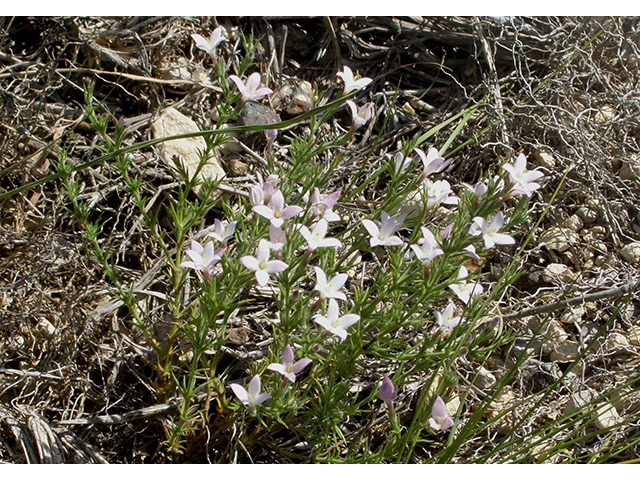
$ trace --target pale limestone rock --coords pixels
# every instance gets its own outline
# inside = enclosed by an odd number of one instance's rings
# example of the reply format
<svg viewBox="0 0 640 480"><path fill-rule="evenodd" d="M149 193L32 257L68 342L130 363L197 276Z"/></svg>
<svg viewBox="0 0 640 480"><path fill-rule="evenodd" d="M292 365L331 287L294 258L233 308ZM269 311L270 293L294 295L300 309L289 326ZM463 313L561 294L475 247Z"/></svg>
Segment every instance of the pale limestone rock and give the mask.
<svg viewBox="0 0 640 480"><path fill-rule="evenodd" d="M487 410L487 414L488 418L493 418L503 413L514 406L516 402L515 394L510 386L505 386L496 397ZM511 411L490 425L499 433L506 434L512 430L514 422L514 410Z"/></svg>
<svg viewBox="0 0 640 480"><path fill-rule="evenodd" d="M567 341L557 346L551 354L550 357L552 361L566 362L570 362L576 359L579 355L579 344L574 341Z"/></svg>
<svg viewBox="0 0 640 480"><path fill-rule="evenodd" d="M173 159L176 155L181 159L190 175L194 175L200 162L200 152L206 149L205 141L201 136L169 141L155 145L160 156L166 164L175 169ZM151 130L154 138L159 138L187 133L198 132L199 128L195 122L174 108L168 108L151 124ZM200 178L207 178L215 181L226 175L214 150L214 156L209 159L200 172Z"/></svg>
<svg viewBox="0 0 640 480"><path fill-rule="evenodd" d="M41 336L48 339L52 338L55 334L56 328L49 320L45 319L41 319L36 326L36 329Z"/></svg>
<svg viewBox="0 0 640 480"><path fill-rule="evenodd" d="M540 166L547 168L547 169L552 170L555 168L556 162L555 158L551 154L547 152L536 150L533 155Z"/></svg>
<svg viewBox="0 0 640 480"><path fill-rule="evenodd" d="M561 323L556 320L550 320L546 326L545 339L543 345L543 351L545 354L549 354L560 348L560 346L568 340L568 335Z"/></svg>
<svg viewBox="0 0 640 480"><path fill-rule="evenodd" d="M478 374L474 382L475 386L483 390L487 389L494 385L496 381L496 376L484 367L480 367Z"/></svg>
<svg viewBox="0 0 640 480"><path fill-rule="evenodd" d="M569 249L571 245L579 243L579 236L571 230L559 227L552 227L544 232L544 233L539 239L539 243L550 250L555 250L559 252L563 252Z"/></svg>
<svg viewBox="0 0 640 480"><path fill-rule="evenodd" d="M562 226L576 232L580 231L584 226L584 222L580 216L576 214L569 216L569 218L563 222Z"/></svg>
<svg viewBox="0 0 640 480"><path fill-rule="evenodd" d="M634 265L640 263L640 242L634 242L624 246L620 251L622 258L628 262Z"/></svg>
<svg viewBox="0 0 640 480"><path fill-rule="evenodd" d="M449 416L454 417L456 415L461 403L460 398L456 395L450 400L446 403L446 407L447 413Z"/></svg>
<svg viewBox="0 0 640 480"><path fill-rule="evenodd" d="M607 338L605 343L605 347L607 351L612 351L616 353L631 353L629 341L626 336L620 333L616 332L612 332Z"/></svg>
<svg viewBox="0 0 640 480"><path fill-rule="evenodd" d="M595 423L598 428L602 429L611 428L620 423L620 418L616 409L610 403L606 403L598 408L597 413L597 419Z"/></svg>
<svg viewBox="0 0 640 480"><path fill-rule="evenodd" d="M578 392L570 394L566 405L564 409L563 414L567 415L583 407L589 403L594 399L594 395L590 389L586 389Z"/></svg>
<svg viewBox="0 0 640 480"><path fill-rule="evenodd" d="M628 336L628 340L632 345L636 346L640 346L640 325L633 325L629 330Z"/></svg>
<svg viewBox="0 0 640 480"><path fill-rule="evenodd" d="M599 111L594 115L595 122L600 123L607 123L614 119L615 112L613 108L607 105L601 107Z"/></svg>
<svg viewBox="0 0 640 480"><path fill-rule="evenodd" d="M566 312L561 316L560 321L566 324L570 324L581 323L582 319L586 312L584 307L580 306L574 306L568 308Z"/></svg>
<svg viewBox="0 0 640 480"><path fill-rule="evenodd" d="M555 263L550 264L543 270L542 277L543 280L548 283L560 282L565 283L573 281L576 276L570 268L563 264Z"/></svg>
<svg viewBox="0 0 640 480"><path fill-rule="evenodd" d="M584 206L579 208L575 213L582 219L585 224L590 224L596 221L598 217L599 213L597 208L593 208L590 206Z"/></svg>

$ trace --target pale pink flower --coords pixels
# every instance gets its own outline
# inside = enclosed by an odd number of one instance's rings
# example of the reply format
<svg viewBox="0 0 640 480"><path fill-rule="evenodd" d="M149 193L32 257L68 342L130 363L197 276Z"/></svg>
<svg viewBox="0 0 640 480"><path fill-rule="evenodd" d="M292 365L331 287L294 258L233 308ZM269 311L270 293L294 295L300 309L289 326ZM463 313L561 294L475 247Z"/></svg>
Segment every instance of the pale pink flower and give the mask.
<svg viewBox="0 0 640 480"><path fill-rule="evenodd" d="M444 253L442 249L439 246L432 232L427 227L423 226L421 228L424 237L418 241L418 244L411 245L411 248L414 252L417 258L424 264L428 264L436 257Z"/></svg>
<svg viewBox="0 0 640 480"><path fill-rule="evenodd" d="M227 243L234 235L235 229L237 222L223 222L216 218L214 221L214 231L208 234L208 236L213 238L223 244Z"/></svg>
<svg viewBox="0 0 640 480"><path fill-rule="evenodd" d="M447 180L440 180L433 182L426 178L423 182L425 193L427 198L426 209L430 210L441 204L456 205L459 203L459 198L453 195L450 184Z"/></svg>
<svg viewBox="0 0 640 480"><path fill-rule="evenodd" d="M261 387L260 377L256 374L249 383L248 388L246 389L240 385L236 384L231 384L230 386L233 392L244 405L256 406L273 397L267 393L260 393Z"/></svg>
<svg viewBox="0 0 640 480"><path fill-rule="evenodd" d="M260 286L265 286L269 281L269 274L282 272L288 268L287 264L278 260L269 260L270 249L267 240L261 239L258 246L257 253L257 257L247 256L240 258L240 262L248 269L254 271L257 281Z"/></svg>
<svg viewBox="0 0 640 480"><path fill-rule="evenodd" d="M450 301L446 308L442 312L436 311L434 312L438 325L443 329L452 329L458 325L462 318L458 316L454 316L454 304Z"/></svg>
<svg viewBox="0 0 640 480"><path fill-rule="evenodd" d="M369 102L358 108L355 103L351 100L347 100L346 102L351 111L352 119L352 125L351 130L354 131L358 129L364 125L372 118L374 110L374 103Z"/></svg>
<svg viewBox="0 0 640 480"><path fill-rule="evenodd" d="M429 149L426 155L421 149L416 147L414 150L422 160L423 164L423 172L418 181L423 181L429 174L440 172L446 168L451 163L452 159L446 160L440 156L439 152L436 148L432 147Z"/></svg>
<svg viewBox="0 0 640 480"><path fill-rule="evenodd" d="M287 241L284 231L282 229L271 224L269 230L270 239L268 243L272 251L279 252L283 248Z"/></svg>
<svg viewBox="0 0 640 480"><path fill-rule="evenodd" d="M515 244L515 239L507 234L498 233L502 227L504 222L504 218L502 212L498 212L488 223L483 217L475 217L470 228L470 234L476 236L481 235L484 241L485 247L487 250L491 248L495 245L510 245Z"/></svg>
<svg viewBox="0 0 640 480"><path fill-rule="evenodd" d="M404 241L399 237L393 235L397 230L402 227L406 214L390 217L385 211L381 211L381 223L380 227L372 221L365 219L361 221L371 236L370 241L370 245L373 247L380 245L387 246L398 246L404 244Z"/></svg>
<svg viewBox="0 0 640 480"><path fill-rule="evenodd" d="M318 314L314 316L314 321L326 329L331 333L339 337L343 342L348 335L347 328L351 326L360 320L360 316L356 314L348 314L341 316L340 315L339 307L337 301L332 298L329 301L326 318L324 315Z"/></svg>
<svg viewBox="0 0 640 480"><path fill-rule="evenodd" d="M476 199L478 199L484 195L487 191L487 185L483 182L479 182L474 186L466 183L461 184L473 193Z"/></svg>
<svg viewBox="0 0 640 480"><path fill-rule="evenodd" d="M346 296L342 289L344 286L348 277L348 274L337 274L328 281L325 273L321 267L315 266L314 268L316 273L317 281L314 290L318 290L322 298L327 298L332 299L334 298L346 301Z"/></svg>
<svg viewBox="0 0 640 480"><path fill-rule="evenodd" d="M325 219L328 222L339 221L340 217L334 212L332 210L340 196L341 192L337 191L330 194L321 195L319 190L316 186L311 197L312 210L311 210L314 217L318 216Z"/></svg>
<svg viewBox="0 0 640 480"><path fill-rule="evenodd" d="M342 78L344 85L344 93L345 95L353 91L359 90L365 87L371 83L373 79L366 77L356 79L352 71L349 67L345 65L342 72L338 72L337 75Z"/></svg>
<svg viewBox="0 0 640 480"><path fill-rule="evenodd" d="M300 234L304 237L308 244L308 249L312 251L321 247L339 247L343 244L338 239L330 237L325 237L328 229L328 224L326 220L322 219L313 225L311 230L304 225L300 225Z"/></svg>
<svg viewBox="0 0 640 480"><path fill-rule="evenodd" d="M273 91L269 88L264 87L260 88L260 82L261 80L259 72L255 72L249 76L245 84L237 75L230 75L229 77L236 85L239 91L242 95L242 104L250 100L256 100L264 96L272 93Z"/></svg>
<svg viewBox="0 0 640 480"><path fill-rule="evenodd" d="M257 205L252 208L254 212L270 220L273 225L280 228L283 224L285 219L288 219L298 215L305 210L301 207L293 205L285 207L284 197L281 191L277 190L271 197L268 205Z"/></svg>
<svg viewBox="0 0 640 480"><path fill-rule="evenodd" d="M390 378L386 375L384 375L378 390L379 398L385 402L391 415L395 414L394 413L392 402L397 396L398 391L398 387L394 385Z"/></svg>
<svg viewBox="0 0 640 480"><path fill-rule="evenodd" d="M412 160L409 156L405 158L403 152L397 152L392 159L393 163L393 170L396 175L400 175L406 171L412 164Z"/></svg>
<svg viewBox="0 0 640 480"><path fill-rule="evenodd" d="M481 295L484 291L481 284L472 282L467 282L468 272L464 266L461 266L457 276L459 281L450 285L449 287L458 297L461 300L466 304L468 304L472 296Z"/></svg>
<svg viewBox="0 0 640 480"><path fill-rule="evenodd" d="M222 27L218 27L213 31L209 40L198 34L191 34L191 36L196 43L196 47L204 51L211 56L215 64L216 58L215 51L218 45L225 40Z"/></svg>
<svg viewBox="0 0 640 480"><path fill-rule="evenodd" d="M282 356L282 364L274 363L268 365L266 369L281 373L288 381L295 382L297 373L298 374L312 362L312 360L308 358L304 358L294 363L294 352L288 344L284 349Z"/></svg>
<svg viewBox="0 0 640 480"><path fill-rule="evenodd" d="M213 241L209 241L204 247L198 242L192 239L191 245L191 249L187 249L185 252L192 261L184 261L178 265L183 268L190 268L203 273L205 279L210 279L213 275L215 266L222 259L222 250L214 250L214 246Z"/></svg>
<svg viewBox="0 0 640 480"><path fill-rule="evenodd" d="M534 182L545 175L537 169L530 171L526 171L526 156L521 153L517 158L513 164L506 164L501 167L508 172L512 183L514 184L512 192L522 194L529 196L536 190L540 188L540 184Z"/></svg>
<svg viewBox="0 0 640 480"><path fill-rule="evenodd" d="M450 429L454 425L454 421L452 417L448 415L445 403L440 396L437 396L434 402L432 409L431 416L429 419L429 424L434 430L441 431L446 431Z"/></svg>

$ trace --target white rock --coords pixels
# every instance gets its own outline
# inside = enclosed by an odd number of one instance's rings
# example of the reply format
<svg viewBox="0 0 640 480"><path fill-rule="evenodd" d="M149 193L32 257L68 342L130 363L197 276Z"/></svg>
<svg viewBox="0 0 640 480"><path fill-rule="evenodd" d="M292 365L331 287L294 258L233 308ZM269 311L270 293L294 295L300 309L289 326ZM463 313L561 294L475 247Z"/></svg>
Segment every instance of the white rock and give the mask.
<svg viewBox="0 0 640 480"><path fill-rule="evenodd" d="M563 323L570 324L581 323L582 319L586 312L584 307L580 306L575 307L569 307L567 311L561 316L560 321Z"/></svg>
<svg viewBox="0 0 640 480"><path fill-rule="evenodd" d="M611 428L620 423L620 418L616 409L610 403L606 403L599 407L597 412L598 416L595 423L598 428L603 429Z"/></svg>
<svg viewBox="0 0 640 480"><path fill-rule="evenodd" d="M460 403L460 399L458 396L454 396L451 400L446 403L446 406L447 414L452 417L455 417L459 408L461 401Z"/></svg>
<svg viewBox="0 0 640 480"><path fill-rule="evenodd" d="M563 252L569 249L571 245L579 242L579 236L571 230L559 227L552 227L544 232L544 233L539 239L539 243L550 250L555 250L559 252Z"/></svg>
<svg viewBox="0 0 640 480"><path fill-rule="evenodd" d="M612 351L616 353L631 353L629 340L622 334L617 332L613 332L609 334L606 340L605 347L607 351Z"/></svg>
<svg viewBox="0 0 640 480"><path fill-rule="evenodd" d="M569 216L569 218L562 223L564 227L576 232L580 231L584 226L584 222L580 216L576 214Z"/></svg>
<svg viewBox="0 0 640 480"><path fill-rule="evenodd" d="M591 208L587 206L584 206L579 208L575 213L582 219L585 224L591 224L597 220L599 214L597 208Z"/></svg>
<svg viewBox="0 0 640 480"><path fill-rule="evenodd" d="M36 326L36 330L44 337L48 339L53 337L56 331L55 327L49 320L45 319L41 319Z"/></svg>
<svg viewBox="0 0 640 480"><path fill-rule="evenodd" d="M628 340L632 345L636 346L640 346L640 325L633 325L629 330L628 336Z"/></svg>
<svg viewBox="0 0 640 480"><path fill-rule="evenodd" d="M634 242L624 246L620 251L622 258L628 262L634 265L640 263L640 242Z"/></svg>
<svg viewBox="0 0 640 480"><path fill-rule="evenodd" d="M552 361L566 362L570 362L574 360L578 357L579 353L579 344L574 341L567 341L557 346L551 354L550 357Z"/></svg>
<svg viewBox="0 0 640 480"><path fill-rule="evenodd" d="M600 123L604 123L609 122L613 119L615 112L613 108L605 104L594 116L595 122Z"/></svg>
<svg viewBox="0 0 640 480"><path fill-rule="evenodd" d="M535 159L539 165L548 169L552 170L555 168L556 162L555 158L550 154L546 152L537 150L533 155Z"/></svg>
<svg viewBox="0 0 640 480"><path fill-rule="evenodd" d="M205 150L206 146L205 140L201 137L192 137L183 139L167 141L155 146L160 156L166 164L175 169L173 159L176 155L182 160L190 176L194 175L200 162L200 156L199 151ZM154 138L159 138L187 133L196 132L200 130L195 122L174 108L168 108L151 124L151 130ZM214 152L214 156L210 158L201 170L200 177L215 180L224 177L225 172Z"/></svg>
<svg viewBox="0 0 640 480"><path fill-rule="evenodd" d="M569 414L583 407L593 400L594 396L590 389L586 389L569 395L569 398L562 414Z"/></svg>
<svg viewBox="0 0 640 480"><path fill-rule="evenodd" d="M496 397L487 410L488 418L493 418L504 413L508 409L513 407L516 402L515 396L511 387L509 386L505 386ZM512 410L495 422L491 424L491 428L494 428L498 433L505 434L509 433L512 430L514 422L514 414L515 410Z"/></svg>
<svg viewBox="0 0 640 480"><path fill-rule="evenodd" d="M563 264L556 263L552 263L547 266L543 271L542 276L543 280L548 283L560 282L565 283L573 281L576 276L570 268Z"/></svg>
<svg viewBox="0 0 640 480"><path fill-rule="evenodd" d="M494 385L496 381L496 377L490 371L483 367L480 367L478 374L474 382L475 386L483 390L487 389Z"/></svg>
<svg viewBox="0 0 640 480"><path fill-rule="evenodd" d="M545 339L543 345L543 351L545 354L549 354L560 348L560 346L568 340L568 335L561 323L556 320L550 320L546 326Z"/></svg>

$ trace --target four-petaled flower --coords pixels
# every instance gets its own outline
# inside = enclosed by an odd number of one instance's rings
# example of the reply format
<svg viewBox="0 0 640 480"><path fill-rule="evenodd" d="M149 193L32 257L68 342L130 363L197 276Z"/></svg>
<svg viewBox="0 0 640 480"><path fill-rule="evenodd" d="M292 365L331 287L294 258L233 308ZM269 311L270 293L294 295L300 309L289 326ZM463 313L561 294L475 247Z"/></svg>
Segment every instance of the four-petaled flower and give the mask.
<svg viewBox="0 0 640 480"><path fill-rule="evenodd" d="M434 430L441 431L446 431L450 429L454 425L454 421L452 417L448 415L446 405L440 396L437 396L434 402L432 409L431 416L429 419L429 424Z"/></svg>
<svg viewBox="0 0 640 480"><path fill-rule="evenodd" d="M316 285L313 289L319 291L322 298L334 299L340 299L346 302L346 295L341 290L346 282L348 275L346 274L337 274L328 281L325 273L320 267L316 266L314 268L316 273L317 281Z"/></svg>
<svg viewBox="0 0 640 480"><path fill-rule="evenodd" d="M461 300L466 304L468 304L472 296L480 295L484 292L482 285L464 280L468 275L467 269L463 266L461 266L458 273L457 278L462 281L458 283L454 283L448 286L458 297Z"/></svg>
<svg viewBox="0 0 640 480"><path fill-rule="evenodd" d="M202 272L206 280L209 280L213 275L215 266L222 258L222 250L214 250L214 246L213 241L209 241L204 247L198 242L192 239L191 245L191 249L188 249L184 252L190 257L192 261L184 261L178 265L184 268L190 268Z"/></svg>
<svg viewBox="0 0 640 480"><path fill-rule="evenodd" d="M256 100L273 92L270 88L264 87L260 88L260 82L261 80L259 72L255 72L250 75L245 84L237 75L230 75L229 77L236 85L242 96L241 104L243 104L250 100Z"/></svg>
<svg viewBox="0 0 640 480"><path fill-rule="evenodd" d="M351 111L352 117L352 131L356 130L367 123L372 117L374 109L374 104L370 102L365 104L361 107L357 107L355 103L350 100L345 101L349 107Z"/></svg>
<svg viewBox="0 0 640 480"><path fill-rule="evenodd" d="M436 311L434 312L438 325L443 329L452 329L458 325L462 318L458 316L454 316L454 307L452 302L450 301L446 308L442 312Z"/></svg>
<svg viewBox="0 0 640 480"><path fill-rule="evenodd" d="M356 314L348 314L340 316L339 306L336 300L330 298L326 316L317 313L314 317L314 321L326 329L331 333L339 337L343 342L348 335L347 328L351 326L360 320L360 316Z"/></svg>
<svg viewBox="0 0 640 480"><path fill-rule="evenodd" d="M353 91L359 90L365 87L371 83L373 79L366 77L360 78L356 80L352 71L348 66L344 66L343 72L338 72L337 76L341 77L344 83L344 95L348 94Z"/></svg>
<svg viewBox="0 0 640 480"><path fill-rule="evenodd" d="M322 219L313 225L311 230L307 227L303 225L300 226L300 232L307 242L309 250L313 251L317 248L322 247L339 247L343 244L338 239L330 237L326 237L328 226L326 219Z"/></svg>
<svg viewBox="0 0 640 480"><path fill-rule="evenodd" d="M284 197L281 191L277 190L271 197L268 206L264 205L257 205L252 208L254 212L270 220L273 225L280 228L283 224L285 219L291 218L300 214L304 209L301 207L293 205L285 207Z"/></svg>
<svg viewBox="0 0 640 480"><path fill-rule="evenodd" d="M287 264L278 260L269 260L269 254L270 252L268 240L261 239L258 246L257 253L257 257L247 256L240 258L240 262L248 269L254 271L257 281L260 286L266 286L269 280L269 274L282 272L288 268Z"/></svg>
<svg viewBox="0 0 640 480"><path fill-rule="evenodd" d="M216 218L214 221L214 231L208 234L208 236L213 238L220 242L223 245L234 236L235 228L237 223L236 221L228 223L227 222L223 222Z"/></svg>
<svg viewBox="0 0 640 480"><path fill-rule="evenodd" d="M433 182L426 178L423 183L427 199L426 208L428 211L442 203L444 204L455 205L459 203L459 198L455 196L451 196L452 192L450 184L447 180L440 180Z"/></svg>
<svg viewBox="0 0 640 480"><path fill-rule="evenodd" d="M384 375L379 388L378 395L379 393L379 398L385 402L391 415L395 414L394 413L392 402L397 396L398 391L398 387L394 385L390 378L386 375Z"/></svg>
<svg viewBox="0 0 640 480"><path fill-rule="evenodd" d="M340 196L341 192L337 191L330 194L321 194L318 188L314 186L314 191L311 197L312 210L311 210L314 217L318 216L323 218L328 222L339 221L341 217L334 212L332 210Z"/></svg>
<svg viewBox="0 0 640 480"><path fill-rule="evenodd" d="M470 228L470 233L475 236L482 235L486 250L490 249L495 245L510 245L515 244L515 239L507 234L498 233L502 227L504 222L504 218L502 212L498 212L488 223L483 217L475 217Z"/></svg>
<svg viewBox="0 0 640 480"><path fill-rule="evenodd" d="M371 248L379 245L388 246L398 246L404 244L404 242L400 237L392 235L403 225L406 214L390 217L385 211L381 211L381 224L380 229L373 221L366 219L361 221L371 236L370 241Z"/></svg>
<svg viewBox="0 0 640 480"><path fill-rule="evenodd" d="M521 153L517 158L513 164L506 164L501 167L509 173L510 179L514 186L512 190L514 193L518 193L530 196L536 190L540 188L540 184L534 182L545 175L537 169L530 171L526 171L526 156Z"/></svg>
<svg viewBox="0 0 640 480"><path fill-rule="evenodd" d="M296 378L296 374L298 374L312 362L312 360L308 358L304 358L294 363L294 352L288 344L283 351L281 364L276 363L272 363L267 366L267 369L280 373L288 380L295 383Z"/></svg>
<svg viewBox="0 0 640 480"><path fill-rule="evenodd" d="M222 27L218 27L213 31L209 40L198 34L191 34L191 36L196 43L196 47L204 51L211 56L215 64L216 59L215 50L219 44L225 40Z"/></svg>
<svg viewBox="0 0 640 480"><path fill-rule="evenodd" d="M287 241L284 231L282 229L271 224L269 229L269 233L270 239L268 243L272 251L279 252L283 248Z"/></svg>
<svg viewBox="0 0 640 480"><path fill-rule="evenodd" d="M411 245L411 247L418 259L424 264L428 264L436 257L444 253L442 249L439 246L432 232L427 227L423 226L421 228L424 237L415 245Z"/></svg>
<svg viewBox="0 0 640 480"><path fill-rule="evenodd" d="M240 385L236 384L231 384L230 386L234 393L244 405L253 406L258 405L271 398L271 395L267 393L260 393L261 387L260 379L258 375L255 375L248 384L248 388L246 389Z"/></svg>
<svg viewBox="0 0 640 480"><path fill-rule="evenodd" d="M423 164L423 172L418 181L423 181L429 174L440 172L450 164L452 160L446 160L440 156L439 152L436 148L432 147L429 149L426 155L421 149L416 147L414 150L422 160Z"/></svg>

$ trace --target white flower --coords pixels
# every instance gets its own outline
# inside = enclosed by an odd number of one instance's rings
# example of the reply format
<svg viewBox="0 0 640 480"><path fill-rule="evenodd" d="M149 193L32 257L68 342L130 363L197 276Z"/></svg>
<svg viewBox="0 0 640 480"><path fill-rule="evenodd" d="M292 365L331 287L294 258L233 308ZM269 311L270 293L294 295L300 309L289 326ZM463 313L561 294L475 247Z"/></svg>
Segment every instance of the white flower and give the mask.
<svg viewBox="0 0 640 480"><path fill-rule="evenodd" d="M269 364L266 369L274 371L282 374L287 379L292 382L295 382L296 378L296 374L300 373L307 366L313 361L308 358L304 358L294 363L294 352L288 344L284 349L282 356L282 364L275 363Z"/></svg>
<svg viewBox="0 0 640 480"><path fill-rule="evenodd" d="M271 398L271 395L267 393L260 393L261 387L259 376L255 375L250 382L247 389L237 384L231 384L230 386L234 393L244 405L254 406L258 405Z"/></svg>
<svg viewBox="0 0 640 480"><path fill-rule="evenodd" d="M284 197L281 191L277 190L271 197L268 206L264 205L257 205L252 208L254 212L270 220L273 225L280 228L283 224L285 219L288 219L298 215L304 210L303 208L295 205L285 207Z"/></svg>
<svg viewBox="0 0 640 480"><path fill-rule="evenodd" d="M439 152L436 148L432 147L429 149L426 155L422 150L416 147L414 150L420 157L423 163L423 172L420 178L420 181L424 180L429 174L440 172L450 164L452 160L446 160L440 156Z"/></svg>
<svg viewBox="0 0 640 480"><path fill-rule="evenodd" d="M449 286L449 287L458 297L461 300L466 304L468 304L472 296L481 295L484 291L482 286L478 283L470 282L461 279L468 277L468 270L463 266L461 266L457 276L460 281Z"/></svg>
<svg viewBox="0 0 640 480"><path fill-rule="evenodd" d="M403 244L404 242L400 237L392 235L403 225L406 214L399 215L391 218L385 211L381 211L381 224L380 229L373 221L365 219L361 221L371 236L370 241L371 248L379 245L388 246L398 246Z"/></svg>
<svg viewBox="0 0 640 480"><path fill-rule="evenodd" d="M409 168L413 160L409 157L405 158L402 152L399 152L394 155L393 159L393 170L396 175L400 175Z"/></svg>
<svg viewBox="0 0 640 480"><path fill-rule="evenodd" d="M316 266L314 268L316 273L317 281L316 285L313 289L319 291L322 298L327 298L332 299L334 298L346 301L346 295L341 290L346 282L348 275L346 274L337 274L328 281L325 273L320 267Z"/></svg>
<svg viewBox="0 0 640 480"><path fill-rule="evenodd" d="M359 90L365 87L372 82L372 78L364 77L356 80L351 69L347 66L344 66L343 72L338 72L337 76L341 77L344 83L344 93L345 95L353 91Z"/></svg>
<svg viewBox="0 0 640 480"><path fill-rule="evenodd" d="M256 72L250 75L245 84L237 75L230 75L229 77L236 85L239 91L242 95L242 103L251 100L256 100L273 92L271 89L266 87L260 88L260 73Z"/></svg>
<svg viewBox="0 0 640 480"><path fill-rule="evenodd" d="M271 250L278 252L283 248L287 241L284 231L282 229L271 224L269 230L270 239L268 243Z"/></svg>
<svg viewBox="0 0 640 480"><path fill-rule="evenodd" d="M215 63L216 58L215 54L215 50L219 44L225 40L222 27L218 27L213 31L209 40L198 34L192 34L191 36L196 43L196 47L204 51L211 56Z"/></svg>
<svg viewBox="0 0 640 480"><path fill-rule="evenodd" d="M545 175L537 169L530 171L526 171L526 156L521 153L513 164L506 164L501 167L509 173L511 182L515 184L512 192L523 194L530 196L536 190L540 188L540 184L534 182Z"/></svg>
<svg viewBox="0 0 640 480"><path fill-rule="evenodd" d="M339 337L342 341L345 340L348 335L347 328L351 326L360 320L360 316L356 314L349 314L340 316L340 313L338 303L333 299L330 298L326 317L320 314L314 315L314 321L326 329L331 333Z"/></svg>
<svg viewBox="0 0 640 480"><path fill-rule="evenodd" d="M214 231L208 234L208 236L213 238L220 242L220 243L224 244L233 237L233 236L237 222L223 222L216 218L214 221Z"/></svg>
<svg viewBox="0 0 640 480"><path fill-rule="evenodd" d="M495 245L508 245L515 244L515 239L507 234L497 233L502 228L504 220L502 212L498 212L488 223L483 217L475 217L470 229L470 233L475 236L482 235L486 250L490 249Z"/></svg>
<svg viewBox="0 0 640 480"><path fill-rule="evenodd" d="M287 264L278 260L269 260L270 249L267 240L261 239L258 246L257 257L247 256L240 258L240 262L248 269L254 271L257 281L260 286L266 286L269 280L269 274L282 272L288 268Z"/></svg>
<svg viewBox="0 0 640 480"><path fill-rule="evenodd" d="M452 302L450 301L446 308L442 312L436 311L434 313L436 317L439 326L444 329L452 329L458 325L462 318L458 316L454 317L453 314L454 313L453 309L454 307Z"/></svg>
<svg viewBox="0 0 640 480"><path fill-rule="evenodd" d="M214 251L213 241L209 241L204 247L198 242L192 239L191 248L184 252L190 257L192 261L184 261L178 265L183 268L190 268L202 272L204 276L208 281L213 275L215 265L222 259L222 250L219 249Z"/></svg>
<svg viewBox="0 0 640 480"><path fill-rule="evenodd" d="M354 131L358 129L362 126L366 124L372 117L374 109L374 104L370 102L365 104L358 108L354 102L350 100L345 101L349 107L351 111L352 117L352 130Z"/></svg>
<svg viewBox="0 0 640 480"><path fill-rule="evenodd" d="M340 216L333 212L332 210L340 196L341 192L337 191L330 194L321 194L318 188L314 186L314 191L311 197L312 211L314 217L319 216L323 218L328 222L340 221Z"/></svg>
<svg viewBox="0 0 640 480"><path fill-rule="evenodd" d="M449 429L454 426L454 421L452 417L447 414L446 405L440 396L437 396L432 407L432 414L429 420L429 424L434 430L441 431L445 431Z"/></svg>
<svg viewBox="0 0 640 480"><path fill-rule="evenodd" d="M417 245L411 245L411 249L415 252L416 257L425 264L428 264L436 257L443 254L443 250L439 247L434 235L427 227L423 226L421 229L423 233L423 237L420 242L419 240Z"/></svg>
<svg viewBox="0 0 640 480"><path fill-rule="evenodd" d="M307 242L309 250L313 251L317 248L322 247L339 247L343 244L336 238L326 237L328 226L327 220L321 219L312 226L312 230L303 225L300 226L300 232Z"/></svg>
<svg viewBox="0 0 640 480"><path fill-rule="evenodd" d="M449 182L445 180L439 180L435 182L431 182L429 179L425 179L423 183L427 200L426 209L429 210L437 206L442 203L452 205L457 205L459 201L458 197L452 196L452 191Z"/></svg>

